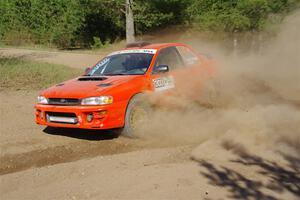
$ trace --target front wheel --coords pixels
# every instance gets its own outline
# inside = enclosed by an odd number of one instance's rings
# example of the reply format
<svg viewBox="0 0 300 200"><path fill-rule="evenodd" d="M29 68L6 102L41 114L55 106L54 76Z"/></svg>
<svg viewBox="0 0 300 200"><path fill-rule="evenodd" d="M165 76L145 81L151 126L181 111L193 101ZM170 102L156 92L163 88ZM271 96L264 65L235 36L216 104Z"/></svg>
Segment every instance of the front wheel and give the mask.
<svg viewBox="0 0 300 200"><path fill-rule="evenodd" d="M130 101L127 107L125 118L125 123L124 127L119 131L121 131L121 135L132 138L136 138L141 136L143 132L147 129L147 123L148 125L150 119L149 118L151 111L149 103L148 103L143 95L135 95Z"/></svg>

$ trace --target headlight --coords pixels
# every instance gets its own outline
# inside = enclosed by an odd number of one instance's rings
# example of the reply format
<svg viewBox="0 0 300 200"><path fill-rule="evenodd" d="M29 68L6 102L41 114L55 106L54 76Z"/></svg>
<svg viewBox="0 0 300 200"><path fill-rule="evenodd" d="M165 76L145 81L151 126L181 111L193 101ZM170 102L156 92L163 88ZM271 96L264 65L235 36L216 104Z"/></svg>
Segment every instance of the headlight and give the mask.
<svg viewBox="0 0 300 200"><path fill-rule="evenodd" d="M38 96L37 101L37 103L44 104L48 104L48 99L46 97L42 96Z"/></svg>
<svg viewBox="0 0 300 200"><path fill-rule="evenodd" d="M82 98L81 104L84 105L105 105L113 103L113 97L111 96L101 96L97 97L91 97L83 99Z"/></svg>

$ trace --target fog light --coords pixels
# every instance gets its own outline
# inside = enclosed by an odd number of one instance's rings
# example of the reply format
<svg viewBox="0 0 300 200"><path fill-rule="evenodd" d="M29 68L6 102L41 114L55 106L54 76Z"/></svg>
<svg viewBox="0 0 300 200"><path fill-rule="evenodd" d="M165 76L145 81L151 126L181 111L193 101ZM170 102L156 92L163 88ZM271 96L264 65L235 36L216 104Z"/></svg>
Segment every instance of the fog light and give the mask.
<svg viewBox="0 0 300 200"><path fill-rule="evenodd" d="M88 114L87 117L87 121L90 122L93 120L93 114Z"/></svg>

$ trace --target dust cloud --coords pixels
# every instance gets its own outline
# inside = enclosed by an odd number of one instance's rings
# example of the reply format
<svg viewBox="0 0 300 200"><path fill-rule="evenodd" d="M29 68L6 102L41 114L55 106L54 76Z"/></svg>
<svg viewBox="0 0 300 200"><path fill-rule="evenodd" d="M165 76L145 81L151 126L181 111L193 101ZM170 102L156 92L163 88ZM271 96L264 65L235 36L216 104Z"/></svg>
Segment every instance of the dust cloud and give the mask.
<svg viewBox="0 0 300 200"><path fill-rule="evenodd" d="M236 144L250 150L259 147L266 149L285 151L298 155L300 151L300 12L298 11L286 18L276 37L270 40L266 46L258 53L250 53L239 56L229 54L221 47L205 45L206 51L213 54L217 63L217 75L213 82L203 80L201 86L194 83L205 78L192 75L184 76L179 83L185 83L184 90L180 90L177 95L154 98L155 99L163 99L164 104L154 112L151 123L143 132L147 138L154 138L161 142L183 144L201 144L210 140L225 144L231 148L227 143ZM198 99L189 100L188 96L191 92ZM197 49L198 40L194 38L193 46ZM213 91L215 99L208 98Z"/></svg>

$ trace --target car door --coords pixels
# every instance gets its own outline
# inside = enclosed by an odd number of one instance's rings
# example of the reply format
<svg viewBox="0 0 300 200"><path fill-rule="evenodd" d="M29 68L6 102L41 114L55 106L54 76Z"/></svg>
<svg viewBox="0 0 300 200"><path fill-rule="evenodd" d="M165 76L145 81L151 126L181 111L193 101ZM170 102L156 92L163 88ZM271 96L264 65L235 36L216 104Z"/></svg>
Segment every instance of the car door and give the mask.
<svg viewBox="0 0 300 200"><path fill-rule="evenodd" d="M185 66L181 56L175 46L171 46L173 47L168 47L160 50L160 51L157 57L153 68L151 74L152 85L152 89L155 91L162 91L169 90L175 88L176 82L177 76L178 78L178 73L185 68ZM161 66L168 66L169 70L169 72L164 73L160 73L155 70Z"/></svg>
<svg viewBox="0 0 300 200"><path fill-rule="evenodd" d="M212 59L207 56L194 52L193 50L185 46L178 46L176 47L181 56L184 63L184 64L190 73L204 73L212 75L215 73L215 64Z"/></svg>
<svg viewBox="0 0 300 200"><path fill-rule="evenodd" d="M184 94L187 98L192 99L198 99L200 94L202 94L204 90L210 87L212 83L210 81L214 76L215 71L214 70L213 61L200 54L195 52L191 49L185 46L177 46L176 48L180 54L184 64L185 68L181 73L177 75L176 84L176 92L180 94Z"/></svg>

